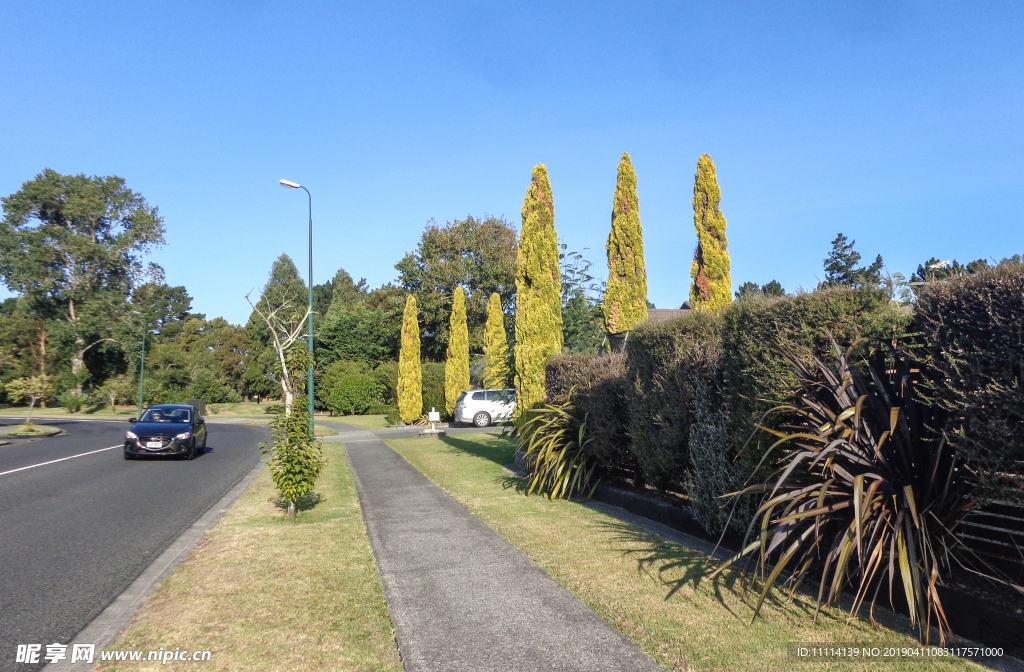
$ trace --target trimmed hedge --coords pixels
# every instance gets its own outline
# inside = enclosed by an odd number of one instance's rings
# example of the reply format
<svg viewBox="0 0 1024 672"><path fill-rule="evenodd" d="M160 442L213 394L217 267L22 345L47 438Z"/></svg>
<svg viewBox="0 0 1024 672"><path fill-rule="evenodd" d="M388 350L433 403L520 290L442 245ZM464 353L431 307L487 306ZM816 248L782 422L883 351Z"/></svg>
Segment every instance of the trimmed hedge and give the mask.
<svg viewBox="0 0 1024 672"><path fill-rule="evenodd" d="M625 355L618 353L605 356L578 353L552 357L548 360L545 371L545 387L549 400L569 400L587 415L587 433L592 440L587 447L587 453L594 456L604 468L634 469L634 464L629 451L629 442L627 430L628 410L626 399Z"/></svg>
<svg viewBox="0 0 1024 672"><path fill-rule="evenodd" d="M767 434L759 433L760 443L747 445L764 413L777 404L791 399L796 385L789 366L778 350L778 345L819 358L834 356L832 338L845 347L858 338L865 338L868 344L876 344L905 332L910 324L910 316L893 303L882 290L835 287L810 293L776 298L754 297L734 302L722 315L721 367L724 385L723 394L729 415L730 452L735 455L744 481L751 476L765 449L770 445Z"/></svg>
<svg viewBox="0 0 1024 672"><path fill-rule="evenodd" d="M630 446L643 480L659 489L669 489L685 482L689 464L689 439L698 384L717 386L718 343L720 339L721 318L718 313L702 311L661 323L643 323L631 332L626 342Z"/></svg>
<svg viewBox="0 0 1024 672"><path fill-rule="evenodd" d="M925 285L918 298L913 331L919 332L929 357L934 390L939 399L961 411L964 418L962 431L951 437L957 446L983 467L985 473L1005 472L1024 473L1024 344L1024 265L1009 260L992 269ZM1009 488L1019 492L1019 484ZM1005 492L1005 496L1021 493Z"/></svg>

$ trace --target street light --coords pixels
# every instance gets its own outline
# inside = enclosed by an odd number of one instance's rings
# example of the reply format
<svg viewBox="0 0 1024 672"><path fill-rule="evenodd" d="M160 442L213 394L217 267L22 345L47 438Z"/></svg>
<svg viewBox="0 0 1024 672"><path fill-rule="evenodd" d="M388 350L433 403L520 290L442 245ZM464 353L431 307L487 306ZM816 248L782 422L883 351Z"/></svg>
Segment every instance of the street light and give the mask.
<svg viewBox="0 0 1024 672"><path fill-rule="evenodd" d="M308 285L308 350L309 362L307 386L307 404L309 416L309 425L310 437L315 436L314 429L314 367L313 360L314 352L313 339L314 335L313 324L313 251L312 243L313 237L311 206L311 195L308 189L297 183L281 178L280 183L282 187L294 189L303 189L307 193L309 205L309 262Z"/></svg>
<svg viewBox="0 0 1024 672"><path fill-rule="evenodd" d="M138 315L142 318L143 327L142 328L142 349L140 363L140 379L139 390L138 413L141 418L143 407L144 383L144 369L145 347L145 338L148 325L145 316L142 312L133 310L132 313Z"/></svg>

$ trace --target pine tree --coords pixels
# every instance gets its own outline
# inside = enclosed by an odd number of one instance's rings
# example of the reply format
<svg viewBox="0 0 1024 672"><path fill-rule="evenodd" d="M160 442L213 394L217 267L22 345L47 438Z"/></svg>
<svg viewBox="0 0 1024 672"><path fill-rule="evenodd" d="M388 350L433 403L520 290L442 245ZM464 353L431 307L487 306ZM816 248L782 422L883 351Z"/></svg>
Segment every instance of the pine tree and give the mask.
<svg viewBox="0 0 1024 672"><path fill-rule="evenodd" d="M541 163L534 167L522 209L522 226L519 242L516 282L515 356L516 368L515 385L517 389L517 415L545 398L544 377L547 357L560 352L563 344L561 308L561 284L558 246L552 193L546 167Z"/></svg>
<svg viewBox="0 0 1024 672"><path fill-rule="evenodd" d="M613 202L611 229L606 245L609 272L603 307L606 328L609 333L626 332L647 318L647 280L645 268L643 240L637 193L637 178L628 153L623 153L618 167L617 182Z"/></svg>
<svg viewBox="0 0 1024 672"><path fill-rule="evenodd" d="M698 310L713 310L727 306L732 301L730 267L730 259L727 251L726 220L719 207L721 194L717 181L715 165L709 155L703 153L698 162L694 188L693 210L698 242L691 268L692 281L690 292L691 305Z"/></svg>
<svg viewBox="0 0 1024 672"><path fill-rule="evenodd" d="M469 357L469 339L466 312L465 295L461 286L457 286L454 291L452 308L449 327L449 337L445 369L445 409L450 416L453 412L460 393L470 388Z"/></svg>
<svg viewBox="0 0 1024 672"><path fill-rule="evenodd" d="M419 419L422 411L422 388L420 338L415 297L408 295L402 321L401 342L399 360L399 375L397 392L399 413L404 422L411 423Z"/></svg>
<svg viewBox="0 0 1024 672"><path fill-rule="evenodd" d="M507 338L504 325L504 315L501 308L500 297L498 293L492 293L489 300L484 334L485 362L483 377L483 385L485 389L504 388L508 385L508 351Z"/></svg>

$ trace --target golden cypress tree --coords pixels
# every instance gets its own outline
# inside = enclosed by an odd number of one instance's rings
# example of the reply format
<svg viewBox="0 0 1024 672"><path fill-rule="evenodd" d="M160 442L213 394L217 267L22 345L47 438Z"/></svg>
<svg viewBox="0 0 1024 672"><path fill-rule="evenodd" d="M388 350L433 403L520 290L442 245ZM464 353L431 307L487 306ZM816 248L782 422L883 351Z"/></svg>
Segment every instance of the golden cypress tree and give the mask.
<svg viewBox="0 0 1024 672"><path fill-rule="evenodd" d="M517 401L516 415L545 399L544 377L546 361L550 355L560 353L563 343L561 305L561 276L552 192L546 167L541 163L534 167L522 209L522 227L519 240L516 288L515 348Z"/></svg>
<svg viewBox="0 0 1024 672"><path fill-rule="evenodd" d="M618 168L610 231L606 245L609 274L602 308L605 319L606 328L609 333L618 333L630 330L637 324L647 319L647 280L644 257L644 247L637 192L637 178L628 153L623 153Z"/></svg>
<svg viewBox="0 0 1024 672"><path fill-rule="evenodd" d="M691 268L692 281L690 292L691 305L698 310L713 310L727 306L732 300L730 268L730 259L727 251L726 220L719 207L721 194L717 181L715 165L709 155L703 153L698 162L694 187L693 210L698 242Z"/></svg>
<svg viewBox="0 0 1024 672"><path fill-rule="evenodd" d="M500 297L498 293L492 293L488 303L487 316L484 333L485 364L483 378L483 384L485 388L505 388L508 383L508 351L507 338L504 325L504 316L501 308Z"/></svg>
<svg viewBox="0 0 1024 672"><path fill-rule="evenodd" d="M421 417L422 407L422 387L420 337L416 301L410 294L407 299L403 315L399 360L399 375L397 391L399 413L402 420L407 423L412 423Z"/></svg>
<svg viewBox="0 0 1024 672"><path fill-rule="evenodd" d="M449 338L445 368L445 404L447 413L451 415L454 410L459 395L470 387L469 358L469 340L464 291L461 286L456 286L453 297L453 303L450 318Z"/></svg>

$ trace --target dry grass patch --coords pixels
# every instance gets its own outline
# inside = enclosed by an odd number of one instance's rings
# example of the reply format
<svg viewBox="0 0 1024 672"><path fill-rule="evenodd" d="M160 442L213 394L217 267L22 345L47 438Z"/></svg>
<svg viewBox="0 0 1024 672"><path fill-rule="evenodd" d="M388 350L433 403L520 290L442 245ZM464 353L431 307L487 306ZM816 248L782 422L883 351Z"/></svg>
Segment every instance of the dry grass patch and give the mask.
<svg viewBox="0 0 1024 672"><path fill-rule="evenodd" d="M352 479L341 443L325 443L324 447L329 461L315 492L300 503L296 523L285 521L283 504L265 470L177 571L155 593L112 648L212 650L212 661L200 664L204 670L287 670L320 669L360 672L402 670L383 591L365 531ZM172 662L165 666L158 663L104 663L99 670L166 670L175 666L193 669L196 663Z"/></svg>
<svg viewBox="0 0 1024 672"><path fill-rule="evenodd" d="M512 462L514 446L510 439L492 435L468 434L440 438L393 439L388 441L407 460L532 559L664 667L670 670L905 670L917 671L982 668L966 661L900 661L841 663L798 662L788 659L786 645L791 642L880 643L913 646L916 641L888 629L876 630L863 621L848 622L846 612L826 609L813 626L814 601L798 595L791 603L775 590L757 621L750 622L758 593L740 591L735 571L709 581L705 577L718 564L707 557L578 503L523 496L500 466Z"/></svg>

